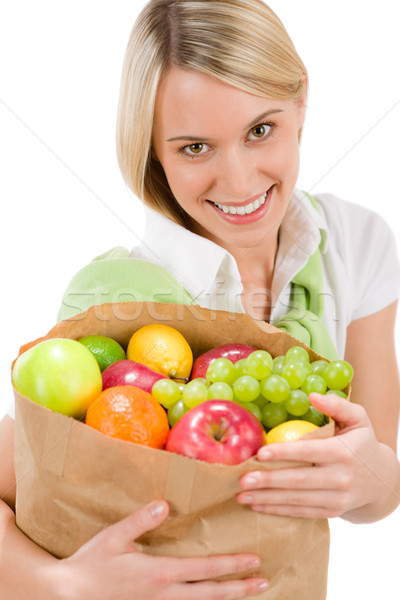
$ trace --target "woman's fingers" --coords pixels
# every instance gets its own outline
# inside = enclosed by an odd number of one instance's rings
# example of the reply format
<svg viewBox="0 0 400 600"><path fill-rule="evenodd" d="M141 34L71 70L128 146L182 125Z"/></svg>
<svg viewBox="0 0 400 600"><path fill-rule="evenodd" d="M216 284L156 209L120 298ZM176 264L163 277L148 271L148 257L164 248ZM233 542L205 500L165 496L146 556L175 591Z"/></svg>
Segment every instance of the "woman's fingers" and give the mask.
<svg viewBox="0 0 400 600"><path fill-rule="evenodd" d="M204 582L188 584L178 584L169 590L169 595L163 597L167 600L196 600L233 600L240 599L259 594L268 589L268 583L262 578L247 579L231 581L215 582Z"/></svg>
<svg viewBox="0 0 400 600"><path fill-rule="evenodd" d="M102 544L107 551L114 553L119 553L127 551L136 551L134 541L145 533L158 527L166 518L169 512L168 504L163 500L155 501L142 507L116 523L108 527L93 538L89 543L92 544Z"/></svg>
<svg viewBox="0 0 400 600"><path fill-rule="evenodd" d="M263 504L259 505L251 505L252 510L266 514L296 518L319 519L334 518L340 516L341 512L331 508L317 506L285 505L270 505Z"/></svg>
<svg viewBox="0 0 400 600"><path fill-rule="evenodd" d="M254 554L228 555L221 555L206 557L180 558L150 555L140 551L135 543L136 539L162 524L168 514L168 504L162 500L146 505L120 521L108 527L96 535L71 556L62 562L65 575L73 580L75 588L73 596L85 600L100 597L106 599L116 598L142 600L198 600L228 600L245 597L262 591L268 587L268 582L263 578L241 578L244 574L251 575L260 565L260 559ZM215 580L225 576L224 582Z"/></svg>
<svg viewBox="0 0 400 600"><path fill-rule="evenodd" d="M240 482L243 490L252 490L277 488L284 489L320 489L329 488L331 482L325 476L324 472L314 467L300 467L296 468L274 469L267 471L257 471L253 472L247 477L243 476Z"/></svg>
<svg viewBox="0 0 400 600"><path fill-rule="evenodd" d="M219 577L232 575L259 568L260 560L256 555L248 554L241 555L224 555L208 557L182 558L164 558L160 559L160 567L159 578L161 578L163 583L180 582L192 582L204 580L214 580Z"/></svg>
<svg viewBox="0 0 400 600"><path fill-rule="evenodd" d="M318 410L324 414L329 416L334 419L341 429L348 429L368 426L370 423L368 416L364 408L360 405L335 395L336 394L322 394L312 393L309 397L311 404Z"/></svg>
<svg viewBox="0 0 400 600"><path fill-rule="evenodd" d="M260 448L257 454L257 458L261 461L285 461L301 463L322 464L329 464L346 463L353 453L352 447L349 443L348 439L341 436L333 436L335 437L324 439L313 439L305 440L301 439L297 441L268 444Z"/></svg>
<svg viewBox="0 0 400 600"><path fill-rule="evenodd" d="M340 513L346 505L348 501L348 496L347 492L339 492L331 490L309 490L287 489L272 489L266 491L264 490L249 492L239 495L238 502L244 504L249 504L252 508L262 505L267 511L271 507L281 506L300 507L318 507L330 510L335 513Z"/></svg>
<svg viewBox="0 0 400 600"><path fill-rule="evenodd" d="M152 556L155 585L167 588L172 585L182 583L206 581L215 584L216 579L223 576L231 576L256 569L260 566L260 559L254 554L240 554L236 555L224 555L208 557L180 558ZM139 509L124 519L106 529L96 537L106 552L116 553L120 552L138 552L133 541L145 533L157 527L164 521L168 514L168 504L164 501L156 501ZM249 586L253 589L262 583L266 583L266 579L257 579L256 582L245 583L244 581L230 582L229 589L234 593L236 583L240 583L239 588ZM231 595L226 598L235 598L241 596Z"/></svg>

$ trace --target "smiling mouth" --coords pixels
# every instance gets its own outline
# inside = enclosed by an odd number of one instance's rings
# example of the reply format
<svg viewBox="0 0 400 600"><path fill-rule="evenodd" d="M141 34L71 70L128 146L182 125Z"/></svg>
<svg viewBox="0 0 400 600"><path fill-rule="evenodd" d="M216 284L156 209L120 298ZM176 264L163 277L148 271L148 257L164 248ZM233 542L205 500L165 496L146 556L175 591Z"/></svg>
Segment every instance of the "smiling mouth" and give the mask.
<svg viewBox="0 0 400 600"><path fill-rule="evenodd" d="M226 214L237 215L246 215L251 214L257 210L265 203L268 191L264 193L264 194L254 201L244 206L226 205L212 202L218 209L222 211Z"/></svg>

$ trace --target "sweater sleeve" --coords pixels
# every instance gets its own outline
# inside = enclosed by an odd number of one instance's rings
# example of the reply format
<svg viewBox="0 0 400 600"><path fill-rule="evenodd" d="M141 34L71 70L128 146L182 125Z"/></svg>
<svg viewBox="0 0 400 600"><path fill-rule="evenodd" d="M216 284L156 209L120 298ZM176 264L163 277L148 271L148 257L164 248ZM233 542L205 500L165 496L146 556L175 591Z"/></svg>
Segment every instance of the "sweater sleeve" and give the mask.
<svg viewBox="0 0 400 600"><path fill-rule="evenodd" d="M131 258L128 251L122 248L116 248L98 257L79 271L72 279L64 295L58 315L58 321L72 317L87 310L90 306L113 302L142 302L146 301L189 304L193 300L183 287L164 269L147 261Z"/></svg>

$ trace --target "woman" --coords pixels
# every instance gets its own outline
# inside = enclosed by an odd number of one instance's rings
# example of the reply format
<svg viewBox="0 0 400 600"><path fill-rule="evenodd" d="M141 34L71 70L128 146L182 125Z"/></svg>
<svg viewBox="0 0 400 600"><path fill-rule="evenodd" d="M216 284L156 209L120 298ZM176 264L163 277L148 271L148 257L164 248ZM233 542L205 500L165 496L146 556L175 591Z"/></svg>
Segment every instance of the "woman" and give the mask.
<svg viewBox="0 0 400 600"><path fill-rule="evenodd" d="M324 355L345 357L355 368L352 397L355 404L315 396L312 401L316 408L338 420L340 437L316 445L302 444L303 455L289 443L259 452L261 460L302 459L320 466L306 475L303 469L251 474L242 480L245 491L238 500L266 513L308 517L342 517L358 523L380 519L397 506L396 488L399 484L399 465L394 453L397 433L399 386L393 340L399 271L392 236L387 227L369 212L329 196L311 201L294 188L298 177L300 137L305 116L308 80L306 69L278 18L262 2L230 2L203 3L167 2L151 3L137 24L128 45L122 81L117 140L120 167L129 186L151 208L143 245L133 249L131 255L165 267L201 305L243 311L288 329ZM381 352L372 355L368 342L373 337ZM153 56L141 45L141 35L149 41ZM297 305L305 287L308 304ZM358 248L370 240L360 258ZM190 280L194 272L204 285ZM150 255L146 247L156 250L159 258ZM131 85L140 78L142 86ZM383 373L379 380L372 374Z"/></svg>
<svg viewBox="0 0 400 600"><path fill-rule="evenodd" d="M298 171L298 146L305 114L308 81L305 68L276 16L259 1L150 2L141 14L128 46L122 82L118 132L118 157L126 181L150 208L145 243L130 254L119 250L104 258L105 273L115 255L125 260L144 259L169 271L193 300L205 306L241 311L299 332L316 349L323 347L351 361L356 371L351 404L336 397L311 396L315 407L338 421L338 435L330 440L296 445L278 445L260 450L259 460L302 460L316 464L314 468L248 474L241 482L243 489L237 500L265 513L313 518L339 516L355 522L375 521L390 513L398 505L400 470L394 451L397 429L399 386L392 339L398 286L391 273L395 260L391 235L384 224L363 210L330 197L309 199L295 189ZM240 598L266 588L263 580L234 581L234 574L256 563L256 557L197 559L152 558L137 552L131 541L162 522L168 512L164 502L147 507L98 535L70 558L60 562L30 543L14 525L13 506L12 422L8 417L1 425L3 467L1 471L3 547L0 588L6 598L189 598ZM367 232L373 251L358 258L355 251ZM78 291L74 281L68 290L60 316L67 316L68 297ZM219 574L232 574L229 582L216 584L213 580ZM372 356L367 345L373 334L377 353ZM24 565L24 577L19 576L17 557ZM380 249L372 241L383 238L386 245ZM287 318L289 309L295 309L297 318ZM346 285L337 290L340 277L345 278ZM300 306L295 301L304 296L309 299ZM76 312L87 307L82 305L69 310ZM72 583L65 589L66 575ZM377 370L382 378L372 377Z"/></svg>

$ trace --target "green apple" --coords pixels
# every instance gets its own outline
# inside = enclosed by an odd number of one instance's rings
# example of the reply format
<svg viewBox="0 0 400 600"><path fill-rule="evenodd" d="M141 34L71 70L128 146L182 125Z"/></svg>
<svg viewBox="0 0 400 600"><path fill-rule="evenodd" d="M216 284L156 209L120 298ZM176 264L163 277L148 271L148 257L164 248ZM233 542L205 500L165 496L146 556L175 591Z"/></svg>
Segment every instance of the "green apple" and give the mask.
<svg viewBox="0 0 400 600"><path fill-rule="evenodd" d="M19 356L14 365L12 376L13 385L18 392L35 402L57 412L77 418L81 417L85 414L90 403L102 390L102 378L100 368L92 353L82 344L74 340L57 338L43 341L34 346Z"/></svg>

